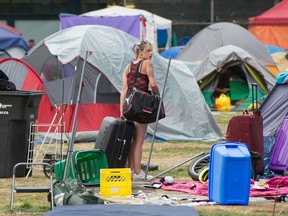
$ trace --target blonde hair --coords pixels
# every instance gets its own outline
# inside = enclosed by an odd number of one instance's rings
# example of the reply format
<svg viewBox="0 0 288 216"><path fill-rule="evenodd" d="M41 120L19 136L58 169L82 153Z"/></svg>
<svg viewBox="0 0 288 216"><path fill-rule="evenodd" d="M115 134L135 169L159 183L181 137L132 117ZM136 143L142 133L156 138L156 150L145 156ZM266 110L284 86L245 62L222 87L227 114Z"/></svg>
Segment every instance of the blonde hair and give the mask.
<svg viewBox="0 0 288 216"><path fill-rule="evenodd" d="M143 51L145 48L150 47L151 47L152 50L153 46L152 45L149 41L145 40L144 41L140 41L135 44L134 48L134 52L136 59L139 55L139 51Z"/></svg>

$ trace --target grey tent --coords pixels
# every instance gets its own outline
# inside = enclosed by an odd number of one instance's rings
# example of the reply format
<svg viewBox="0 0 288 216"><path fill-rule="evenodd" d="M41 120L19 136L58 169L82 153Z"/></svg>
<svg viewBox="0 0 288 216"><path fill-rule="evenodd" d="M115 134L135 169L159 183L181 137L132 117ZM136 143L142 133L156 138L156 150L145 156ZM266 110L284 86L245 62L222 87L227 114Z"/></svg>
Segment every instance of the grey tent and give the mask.
<svg viewBox="0 0 288 216"><path fill-rule="evenodd" d="M211 96L219 81L219 76L220 72L228 68L231 69L230 86L231 99L236 105L235 109L243 109L248 107L252 101L252 91L251 93L252 83L258 83L258 97L260 98L268 94L269 90L275 85L275 76L256 58L241 48L232 45L228 45L216 49L208 54L203 60L193 71L193 73L204 95L207 104L211 106Z"/></svg>
<svg viewBox="0 0 288 216"><path fill-rule="evenodd" d="M274 144L275 139L277 135L279 127L283 120L288 114L288 73L282 73L277 76L276 80L276 84L271 91L260 107L260 109L263 119L263 126L264 146L264 152L269 155Z"/></svg>
<svg viewBox="0 0 288 216"><path fill-rule="evenodd" d="M80 84L83 89L77 117L78 123L77 127L76 140L92 140L96 136L104 117L108 115L119 117L119 99L122 86L122 74L126 66L134 56L132 49L137 39L126 33L111 27L96 25L84 25L64 29L44 39L35 46L23 60L35 69L41 78L48 97L44 97L45 101L41 101L37 120L41 123L50 123L55 113L55 105L68 104L64 117L65 123L65 133L69 137L72 130L71 120L75 109L76 96L79 86L80 75L84 69L84 85ZM172 61L165 91L164 104L167 117L159 121L156 137L165 140L213 140L222 139L223 135L203 97L194 76L182 62L174 60ZM155 52L152 59L154 64L155 74L160 91L163 87L168 65L168 61ZM20 73L21 65L10 64L6 61L5 70L11 73ZM149 127L149 133L153 134L154 126L152 123ZM10 75L16 79L18 77Z"/></svg>
<svg viewBox="0 0 288 216"><path fill-rule="evenodd" d="M185 46L181 51L177 58L178 59L184 61L192 62L198 64L202 62L210 52L220 47L228 45L233 45L242 48L255 57L271 71L277 76L278 72L276 65L271 57L265 48L260 42L254 35L244 28L234 23L222 22L212 24L198 32Z"/></svg>

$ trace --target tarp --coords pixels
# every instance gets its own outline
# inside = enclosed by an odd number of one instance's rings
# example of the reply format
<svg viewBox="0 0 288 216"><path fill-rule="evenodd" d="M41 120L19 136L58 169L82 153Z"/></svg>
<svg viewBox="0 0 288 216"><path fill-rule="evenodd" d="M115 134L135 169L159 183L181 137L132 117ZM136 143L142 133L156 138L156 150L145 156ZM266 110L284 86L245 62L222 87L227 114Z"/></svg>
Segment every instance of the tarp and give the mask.
<svg viewBox="0 0 288 216"><path fill-rule="evenodd" d="M63 29L79 25L101 25L113 27L123 31L137 38L142 38L142 35L140 35L140 29L141 21L142 17L138 15L134 16L128 16L106 17L90 17L71 15L60 14L60 29Z"/></svg>
<svg viewBox="0 0 288 216"><path fill-rule="evenodd" d="M129 8L120 6L113 6L106 8L93 11L92 11L82 14L82 16L95 17L109 17L130 16L143 16L145 20L145 27L144 25L141 31L145 31L145 39L149 41L156 47L158 46L157 34L157 30L167 30L167 40L166 47L167 49L170 45L172 37L172 21L168 19L162 17L145 10L133 8ZM142 35L143 33L139 34Z"/></svg>
<svg viewBox="0 0 288 216"><path fill-rule="evenodd" d="M195 77L200 86L205 98L208 105L211 105L211 101L210 97L217 85L219 80L219 75L222 70L227 68L231 68L230 87L231 100L243 100L241 104L236 105L235 109L240 108L240 109L247 108L251 104L252 100L252 94L251 90L252 86L252 83L257 83L259 92L258 95L258 99L262 96L267 95L269 91L275 84L275 76L256 58L244 50L236 46L231 45L227 45L216 49L213 51L203 60L201 64L196 67L193 71ZM236 83L244 83L243 87L247 89L248 92L243 91L241 92L238 91L240 85ZM236 88L233 89L233 85L237 85Z"/></svg>
<svg viewBox="0 0 288 216"><path fill-rule="evenodd" d="M268 44L264 44L264 45L266 49L269 53L271 56L273 60L276 64L279 72L280 73L284 72L288 67L288 54L285 49L277 46Z"/></svg>
<svg viewBox="0 0 288 216"><path fill-rule="evenodd" d="M22 32L21 31L17 29L2 22L0 22L0 27L4 28L12 32L13 32L18 35L22 35Z"/></svg>
<svg viewBox="0 0 288 216"><path fill-rule="evenodd" d="M278 72L276 65L271 57L264 47L256 37L247 30L239 25L233 23L223 22L218 23L214 23L203 29L199 32L187 43L178 56L177 59L184 61L189 61L195 63L201 63L206 56L212 51L220 47L228 45L233 45L242 48L255 57L271 71L277 76Z"/></svg>
<svg viewBox="0 0 288 216"><path fill-rule="evenodd" d="M179 47L170 47L170 48L161 52L160 55L167 59L171 58L170 57L174 59L176 59L180 52L181 52L181 48Z"/></svg>
<svg viewBox="0 0 288 216"><path fill-rule="evenodd" d="M271 56L276 64L279 71L281 73L286 71L287 73L288 67L288 53L286 52L277 52L272 54L271 55Z"/></svg>
<svg viewBox="0 0 288 216"><path fill-rule="evenodd" d="M273 45L268 44L264 44L264 46L270 55L274 53L281 52L286 52L286 50L284 48Z"/></svg>
<svg viewBox="0 0 288 216"><path fill-rule="evenodd" d="M109 216L113 215L124 216L132 215L143 216L150 216L154 215L161 216L172 216L176 215L187 216L200 216L197 212L193 207L189 206L175 206L161 205L157 205L155 200L153 200L154 205L149 204L144 206L143 203L137 204L137 200L135 200L133 204L122 204L100 205L78 205L60 206L46 213L45 212L45 216L56 216L60 215L64 216L79 215L94 216L96 211L98 215L105 216ZM152 202L152 199L147 201ZM158 196L157 199L161 199Z"/></svg>
<svg viewBox="0 0 288 216"><path fill-rule="evenodd" d="M270 44L285 48L288 51L288 12L287 14L288 8L288 0L284 0L279 3L273 7L261 14L255 17L249 17L249 23L248 28L250 32L254 35L264 44Z"/></svg>
<svg viewBox="0 0 288 216"><path fill-rule="evenodd" d="M8 30L5 28L1 26L0 27L0 51L1 51L16 47L19 47L25 50L26 51L30 50L29 49L28 45L24 39L23 39L21 35L19 35L12 31Z"/></svg>
<svg viewBox="0 0 288 216"><path fill-rule="evenodd" d="M69 104L64 116L67 137L71 134L72 127L71 122L73 116L78 89L80 73L84 70L84 83L80 85L83 89L77 118L78 124L76 136L76 140L94 139L105 115L119 117L119 101L122 84L122 74L126 66L134 56L132 49L137 39L124 32L111 27L96 25L84 25L64 29L46 38L30 50L27 56L23 60L38 72L50 101L41 101L37 120L42 123L50 123L55 113L54 105ZM183 62L172 60L167 85L165 89L164 104L167 117L159 121L156 136L161 139L168 140L213 140L222 139L223 135L204 99L193 75ZM161 92L164 84L168 61L155 52L152 59L158 84ZM20 73L18 69L8 70L6 65L7 74ZM154 124L150 124L148 129L149 133L153 134ZM85 64L86 54L88 59Z"/></svg>
<svg viewBox="0 0 288 216"><path fill-rule="evenodd" d="M22 36L20 31L18 31L12 27L11 27L0 22L0 59L7 57L13 57L22 58L29 49L28 45Z"/></svg>

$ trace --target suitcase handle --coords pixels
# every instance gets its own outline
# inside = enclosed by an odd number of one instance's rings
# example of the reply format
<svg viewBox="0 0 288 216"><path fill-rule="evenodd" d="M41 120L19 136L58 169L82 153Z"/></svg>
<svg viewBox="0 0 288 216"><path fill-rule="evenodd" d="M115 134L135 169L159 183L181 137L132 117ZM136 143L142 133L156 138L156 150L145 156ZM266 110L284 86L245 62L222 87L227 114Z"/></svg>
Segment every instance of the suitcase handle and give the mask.
<svg viewBox="0 0 288 216"><path fill-rule="evenodd" d="M258 110L258 96L257 87L257 83L252 83L252 110L253 114L255 110L254 107L254 102L256 105L256 110ZM254 96L254 90L255 92L256 99Z"/></svg>
<svg viewBox="0 0 288 216"><path fill-rule="evenodd" d="M118 160L121 160L122 158L123 153L125 145L126 145L126 141L124 138L123 142L121 139L118 139L118 141L121 145L121 147L119 151L119 155Z"/></svg>

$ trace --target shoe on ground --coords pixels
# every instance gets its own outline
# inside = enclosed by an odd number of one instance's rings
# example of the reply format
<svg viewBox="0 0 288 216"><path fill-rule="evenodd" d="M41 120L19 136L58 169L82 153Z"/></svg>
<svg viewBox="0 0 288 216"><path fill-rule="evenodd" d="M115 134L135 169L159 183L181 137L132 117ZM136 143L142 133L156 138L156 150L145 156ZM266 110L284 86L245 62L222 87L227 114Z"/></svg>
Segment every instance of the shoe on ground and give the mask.
<svg viewBox="0 0 288 216"><path fill-rule="evenodd" d="M145 173L142 169L139 174L133 173L133 175L132 180L135 181L144 181L145 177ZM153 176L149 175L147 175L147 179L145 180L149 180L153 178Z"/></svg>

